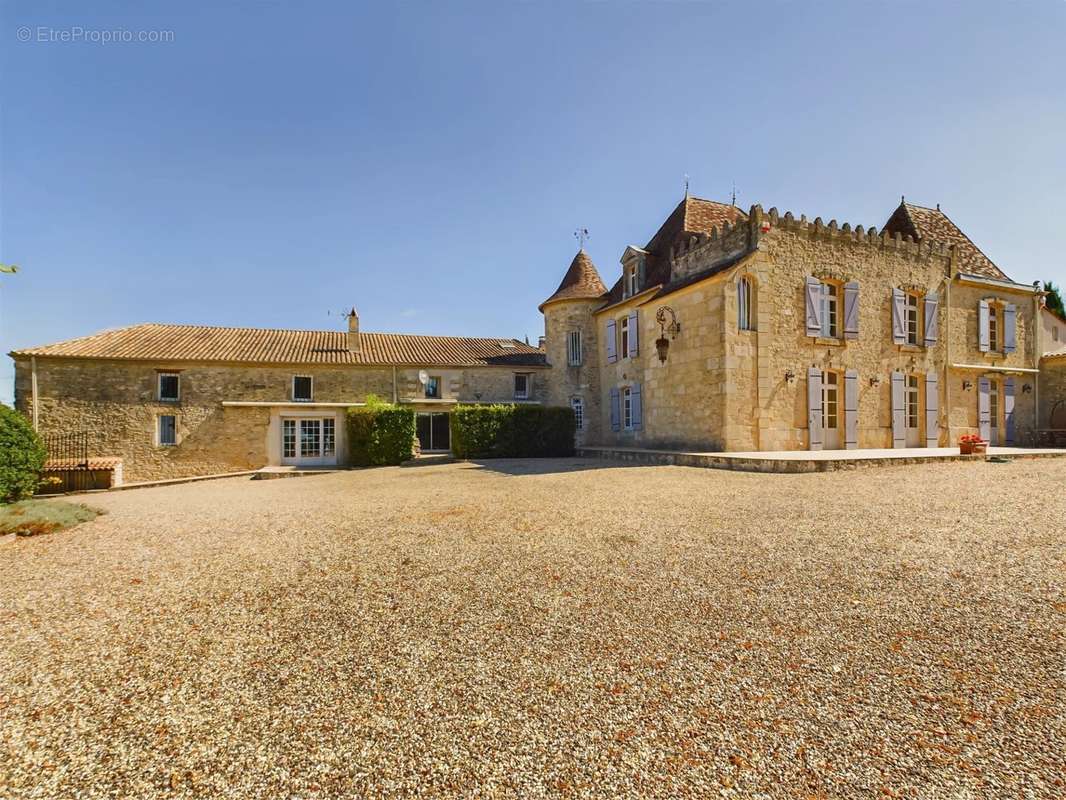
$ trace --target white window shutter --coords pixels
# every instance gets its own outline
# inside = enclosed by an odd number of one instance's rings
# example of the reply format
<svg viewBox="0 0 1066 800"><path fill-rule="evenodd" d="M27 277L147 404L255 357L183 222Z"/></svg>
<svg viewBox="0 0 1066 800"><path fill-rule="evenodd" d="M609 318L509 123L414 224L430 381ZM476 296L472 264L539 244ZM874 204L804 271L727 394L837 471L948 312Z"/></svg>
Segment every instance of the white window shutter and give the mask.
<svg viewBox="0 0 1066 800"><path fill-rule="evenodd" d="M631 387L631 424L633 430L642 430L642 397L641 384L637 383Z"/></svg>
<svg viewBox="0 0 1066 800"><path fill-rule="evenodd" d="M858 445L857 437L858 405L859 400L858 373L854 370L847 370L845 374L844 393L845 449L857 449Z"/></svg>
<svg viewBox="0 0 1066 800"><path fill-rule="evenodd" d="M628 325L629 329L628 342L628 357L632 358L637 356L639 352L638 333L638 328L639 312L635 310L630 312Z"/></svg>
<svg viewBox="0 0 1066 800"><path fill-rule="evenodd" d="M927 347L931 346L937 342L938 338L938 295L935 293L926 295L924 302L924 342Z"/></svg>
<svg viewBox="0 0 1066 800"><path fill-rule="evenodd" d="M808 368L808 415L809 449L813 451L821 450L823 441L822 432L822 373L820 369L814 368Z"/></svg>
<svg viewBox="0 0 1066 800"><path fill-rule="evenodd" d="M1005 443L1012 446L1015 442L1015 422L1014 418L1015 404L1015 382L1013 377L1007 377L1004 382L1004 392L1003 405L1005 428Z"/></svg>
<svg viewBox="0 0 1066 800"><path fill-rule="evenodd" d="M906 448L905 380L905 376L902 372L894 371L891 378L893 448Z"/></svg>
<svg viewBox="0 0 1066 800"><path fill-rule="evenodd" d="M990 396L990 384L987 378L982 377L978 379L978 422L979 434L983 440L988 441L991 439L991 419Z"/></svg>
<svg viewBox="0 0 1066 800"><path fill-rule="evenodd" d="M990 308L987 300L980 300L978 308L978 318L979 350L982 352L989 352L991 348L990 339Z"/></svg>
<svg viewBox="0 0 1066 800"><path fill-rule="evenodd" d="M892 293L892 310L893 342L896 344L905 344L907 339L906 333L905 314L905 305L906 297L904 292L898 288L893 288Z"/></svg>
<svg viewBox="0 0 1066 800"><path fill-rule="evenodd" d="M808 276L805 284L806 336L817 337L821 336L823 315L822 294L822 282L816 278Z"/></svg>
<svg viewBox="0 0 1066 800"><path fill-rule="evenodd" d="M1004 331L1003 329L1004 353L1013 353L1016 349L1016 307L1012 304L1008 304L1004 305L1003 322Z"/></svg>
<svg viewBox="0 0 1066 800"><path fill-rule="evenodd" d="M859 334L859 282L852 281L844 285L844 339L857 339Z"/></svg>
<svg viewBox="0 0 1066 800"><path fill-rule="evenodd" d="M613 363L617 361L616 323L613 319L607 321L606 326L605 338L606 348L606 354L608 363Z"/></svg>
<svg viewBox="0 0 1066 800"><path fill-rule="evenodd" d="M938 377L936 371L931 371L926 374L925 389L926 425L926 447L934 448L939 446L939 400Z"/></svg>

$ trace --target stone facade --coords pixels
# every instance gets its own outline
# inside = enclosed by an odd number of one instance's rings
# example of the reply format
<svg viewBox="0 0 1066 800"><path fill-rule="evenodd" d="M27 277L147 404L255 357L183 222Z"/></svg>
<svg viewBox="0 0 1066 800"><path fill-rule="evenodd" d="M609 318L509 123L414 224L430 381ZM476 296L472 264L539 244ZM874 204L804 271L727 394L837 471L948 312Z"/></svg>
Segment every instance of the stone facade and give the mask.
<svg viewBox="0 0 1066 800"><path fill-rule="evenodd" d="M339 462L344 464L344 408L362 403L371 395L412 405L418 411L446 411L457 402L514 402L514 373L531 374L531 402L542 402L548 393L543 368L505 367L426 368L428 373L440 379L440 399L427 399L415 367L368 367L305 365L262 365L16 357L15 407L32 418L32 372L36 368L39 430L43 434L87 431L93 456L122 458L125 481L152 480L255 469L280 461L281 418L309 416L335 419ZM180 375L180 400L173 402L158 400L158 374L164 372ZM292 380L295 375L313 377L313 402L292 401ZM159 415L173 415L176 419L176 445L158 444Z"/></svg>
<svg viewBox="0 0 1066 800"><path fill-rule="evenodd" d="M576 374L566 369L566 386L600 384L600 408L590 444L709 451L804 449L812 446L809 393L812 370L820 382L837 381L838 425L826 447L890 448L894 446L953 446L963 434L987 431L979 425L979 393L992 392L993 434L1005 445L1009 417L1015 445L1033 443L1038 426L1034 388L1041 352L1039 329L1040 294L1030 286L961 272L954 247L943 243L796 218L755 206L743 221L696 235L684 235L669 248L669 273L658 284L626 297L612 289L593 313L599 344L598 358ZM834 336L811 335L807 327L807 279L856 292L855 331L845 334L843 318ZM587 319L546 311L546 345L553 381L560 380L560 342L569 330L587 328ZM918 343L897 343L893 293L916 298ZM627 391L640 394L640 425L612 424L612 391ZM996 310L1000 344L985 351L979 347L979 308L983 303ZM654 341L664 334L655 314L665 305L681 327L671 338L665 362L660 361ZM639 333L637 353L622 353L619 331L635 313ZM739 325L739 284L744 279L751 287L748 330ZM855 394L853 443L844 428L845 381ZM622 259L623 275L629 275L645 250L630 246ZM613 326L618 359L609 360L606 341ZM1013 350L1003 340L1010 313ZM905 388L905 407L892 398L899 387ZM926 324L936 335L926 342ZM905 419L901 445L900 409Z"/></svg>

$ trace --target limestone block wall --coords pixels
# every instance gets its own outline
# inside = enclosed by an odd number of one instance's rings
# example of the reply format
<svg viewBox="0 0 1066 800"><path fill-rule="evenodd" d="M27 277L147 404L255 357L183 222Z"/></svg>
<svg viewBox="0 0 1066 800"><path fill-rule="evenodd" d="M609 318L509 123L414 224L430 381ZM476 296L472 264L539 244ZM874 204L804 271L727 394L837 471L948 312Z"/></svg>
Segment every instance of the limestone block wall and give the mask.
<svg viewBox="0 0 1066 800"><path fill-rule="evenodd" d="M255 401L281 404L290 403L293 375L310 375L314 381L314 402L362 403L370 393L390 401L393 396L393 368L365 368L305 365L273 366L114 361L37 358L40 433L45 434L84 431L89 435L90 455L122 457L126 481L151 480L258 468L270 463L272 408L223 406L223 401ZM443 397L472 401L479 392L483 402L512 402L514 368L484 367L441 371ZM30 359L17 359L15 393L17 409L32 417ZM180 401L163 403L157 399L158 372L177 372L180 376ZM397 369L396 384L400 400L422 396L417 369ZM176 417L178 445L162 446L157 443L158 415L171 414ZM534 373L533 399L545 397L544 369L522 370Z"/></svg>
<svg viewBox="0 0 1066 800"><path fill-rule="evenodd" d="M548 383L544 401L549 405L569 406L573 397L581 397L584 409L583 428L577 432L576 440L579 444L599 441L602 434L601 420L603 405L600 377L601 342L602 334L592 310L599 304L598 300L577 300L552 303L544 307L545 333L545 347L548 362L551 366L550 379L541 383ZM570 331L580 331L582 338L582 363L577 367L568 364L567 341Z"/></svg>
<svg viewBox="0 0 1066 800"><path fill-rule="evenodd" d="M1042 327L1041 348L1041 355L1048 353L1059 353L1066 352L1066 320L1061 319L1046 308L1041 308Z"/></svg>
<svg viewBox="0 0 1066 800"><path fill-rule="evenodd" d="M1051 359L1045 359L1042 363L1039 378L1039 394L1040 410L1038 421L1038 428L1052 428L1060 426L1066 418L1066 357Z"/></svg>

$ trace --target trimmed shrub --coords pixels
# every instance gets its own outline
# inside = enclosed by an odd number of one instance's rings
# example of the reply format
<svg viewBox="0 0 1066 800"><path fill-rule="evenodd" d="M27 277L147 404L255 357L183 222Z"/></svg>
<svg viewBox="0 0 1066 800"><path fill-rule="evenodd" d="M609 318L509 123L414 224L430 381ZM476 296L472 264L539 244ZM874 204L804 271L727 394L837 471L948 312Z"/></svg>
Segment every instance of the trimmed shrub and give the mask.
<svg viewBox="0 0 1066 800"><path fill-rule="evenodd" d="M388 404L371 395L365 407L349 408L347 414L347 433L350 462L355 466L395 465L412 458L416 430L414 410L410 408Z"/></svg>
<svg viewBox="0 0 1066 800"><path fill-rule="evenodd" d="M47 454L41 439L24 416L8 406L0 405L0 502L7 503L32 496L38 485Z"/></svg>
<svg viewBox="0 0 1066 800"><path fill-rule="evenodd" d="M574 452L575 419L572 409L564 407L547 407L528 405L488 405L484 406L459 406L450 414L450 426L452 451L457 457L466 459L500 457L511 458L572 456Z"/></svg>

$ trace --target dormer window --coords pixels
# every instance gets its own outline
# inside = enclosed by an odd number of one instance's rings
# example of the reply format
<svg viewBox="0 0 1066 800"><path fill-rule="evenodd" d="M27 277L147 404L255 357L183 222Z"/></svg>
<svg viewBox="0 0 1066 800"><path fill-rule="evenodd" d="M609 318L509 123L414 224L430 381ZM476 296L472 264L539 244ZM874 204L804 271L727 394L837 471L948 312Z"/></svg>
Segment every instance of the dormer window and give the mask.
<svg viewBox="0 0 1066 800"><path fill-rule="evenodd" d="M626 282L626 296L629 297L638 293L639 289L638 270L636 264L634 264L627 268Z"/></svg>

